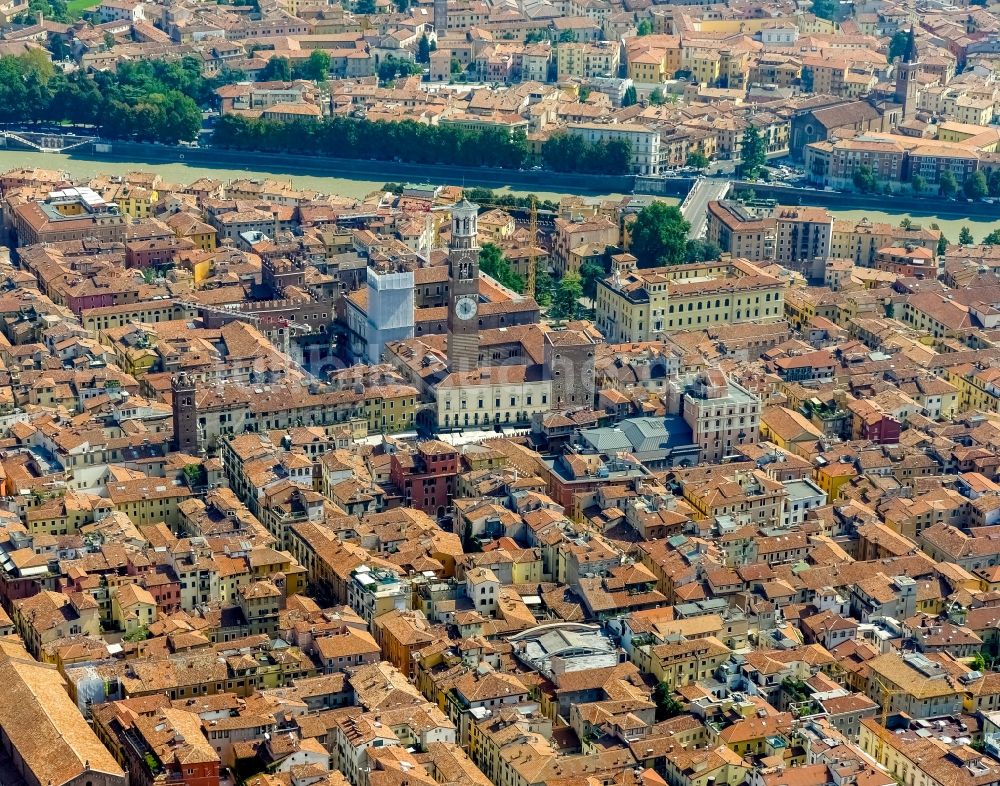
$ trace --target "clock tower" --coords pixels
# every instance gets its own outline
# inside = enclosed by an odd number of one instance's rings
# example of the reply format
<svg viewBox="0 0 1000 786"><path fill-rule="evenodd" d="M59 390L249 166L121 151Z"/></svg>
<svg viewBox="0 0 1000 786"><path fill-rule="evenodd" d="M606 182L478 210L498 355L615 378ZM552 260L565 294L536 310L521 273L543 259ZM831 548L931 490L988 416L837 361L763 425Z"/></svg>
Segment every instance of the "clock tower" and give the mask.
<svg viewBox="0 0 1000 786"><path fill-rule="evenodd" d="M451 243L449 254L449 290L447 324L447 353L449 368L452 372L469 371L477 367L479 360L479 253L477 238L478 206L464 199L452 208Z"/></svg>

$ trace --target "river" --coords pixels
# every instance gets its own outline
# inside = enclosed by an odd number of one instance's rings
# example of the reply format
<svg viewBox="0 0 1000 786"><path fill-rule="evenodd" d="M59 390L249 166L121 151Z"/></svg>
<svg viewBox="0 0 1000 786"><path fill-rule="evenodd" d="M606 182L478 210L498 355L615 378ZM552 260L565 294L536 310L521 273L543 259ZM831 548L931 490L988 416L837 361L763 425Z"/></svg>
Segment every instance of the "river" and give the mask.
<svg viewBox="0 0 1000 786"><path fill-rule="evenodd" d="M19 167L36 167L62 170L79 179L86 178L99 174L122 174L138 170L158 172L167 183L185 184L204 177L227 181L245 177L261 179L270 178L290 180L299 188L360 198L382 186L385 180L345 178L291 174L281 171L280 156L274 168L232 169L180 163L153 164L137 161L97 160L77 158L62 154L7 150L0 149L0 173ZM950 240L957 241L961 226L968 226L977 242L994 229L1000 229L1000 218L993 220L981 218L964 219L942 218L931 212L916 212L831 209L831 213L838 219L857 220L864 218L896 224L906 217L926 227L935 222ZM533 190L539 198L557 200L562 193ZM530 193L523 189L498 189L517 194ZM621 197L620 193L599 195L605 198ZM664 201L676 204L679 200L667 197Z"/></svg>
<svg viewBox="0 0 1000 786"><path fill-rule="evenodd" d="M287 173L277 164L274 169L255 168L235 169L178 163L152 163L140 161L101 160L70 156L65 154L7 150L0 148L0 173L22 167L35 167L64 171L75 179L85 179L101 174L123 175L135 171L153 171L160 175L165 182L177 185L187 184L203 177L227 182L242 178L264 179L270 178L292 182L297 188L360 198L382 187L388 179L341 178ZM558 200L563 194L538 190L530 192L542 199ZM505 188L496 190L517 194L528 194L524 190ZM667 199L674 204L677 199Z"/></svg>

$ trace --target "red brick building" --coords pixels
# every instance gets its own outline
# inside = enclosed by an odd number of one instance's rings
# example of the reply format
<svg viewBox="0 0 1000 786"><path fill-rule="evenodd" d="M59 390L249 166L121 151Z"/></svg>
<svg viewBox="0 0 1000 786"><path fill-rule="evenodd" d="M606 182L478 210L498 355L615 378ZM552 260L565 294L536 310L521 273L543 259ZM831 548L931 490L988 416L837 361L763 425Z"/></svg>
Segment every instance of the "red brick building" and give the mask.
<svg viewBox="0 0 1000 786"><path fill-rule="evenodd" d="M900 422L893 416L883 412L868 401L857 400L849 402L847 406L852 415L852 435L854 439L869 440L878 444L898 444L901 430Z"/></svg>
<svg viewBox="0 0 1000 786"><path fill-rule="evenodd" d="M455 489L460 461L458 449L436 439L420 443L413 450L401 449L391 456L390 481L400 491L403 506L421 510L432 516L443 516Z"/></svg>
<svg viewBox="0 0 1000 786"><path fill-rule="evenodd" d="M921 247L893 247L880 248L876 253L876 257L874 265L876 269L894 273L903 277L908 277L933 279L937 277L938 271L933 252L929 249Z"/></svg>
<svg viewBox="0 0 1000 786"><path fill-rule="evenodd" d="M186 238L157 238L129 241L126 245L125 263L127 267L141 269L166 265L174 262L178 254L195 249L194 242Z"/></svg>

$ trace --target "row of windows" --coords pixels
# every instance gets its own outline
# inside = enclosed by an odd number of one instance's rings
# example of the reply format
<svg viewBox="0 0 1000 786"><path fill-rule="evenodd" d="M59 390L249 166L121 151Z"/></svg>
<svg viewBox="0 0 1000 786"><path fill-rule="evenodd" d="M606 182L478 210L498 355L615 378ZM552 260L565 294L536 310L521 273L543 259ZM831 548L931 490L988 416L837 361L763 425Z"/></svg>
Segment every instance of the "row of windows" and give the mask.
<svg viewBox="0 0 1000 786"><path fill-rule="evenodd" d="M534 403L532 395L527 395L525 402L526 406L530 406ZM448 411L452 409L452 402L450 399L445 401L445 410ZM513 407L517 406L517 401L515 396L510 396L510 406ZM477 403L477 409L484 409L484 399L480 398ZM460 401L460 409L467 409L467 401L464 399ZM495 408L501 407L501 398L495 398ZM541 397L541 404L547 404L547 395L543 394Z"/></svg>
<svg viewBox="0 0 1000 786"><path fill-rule="evenodd" d="M511 413L509 411L504 413L502 421L499 413L495 413L491 421L489 414L484 414L481 419L479 413L474 413L471 420L468 412L464 413L462 419L456 414L453 419L451 415L446 414L444 418L444 427L464 425L473 425L495 423L512 423ZM529 412L519 412L513 422L523 422L527 420Z"/></svg>
<svg viewBox="0 0 1000 786"><path fill-rule="evenodd" d="M715 315L706 316L704 321L706 324L712 322L725 322L729 320L716 313ZM744 318L751 318L750 310L748 308L745 313L740 310L736 310L734 319L738 320ZM700 314L696 318L692 317L687 318L686 325L698 324L702 324L703 320ZM658 321L654 323L653 330L658 331L663 330L662 321ZM683 319L677 319L677 327L681 327L685 324ZM771 308L764 309L764 316L771 316ZM674 320L667 320L667 327L670 328L674 327ZM754 309L753 317L760 317L760 309ZM638 328L639 332L643 330L643 323L639 323ZM777 309L774 314L778 314Z"/></svg>

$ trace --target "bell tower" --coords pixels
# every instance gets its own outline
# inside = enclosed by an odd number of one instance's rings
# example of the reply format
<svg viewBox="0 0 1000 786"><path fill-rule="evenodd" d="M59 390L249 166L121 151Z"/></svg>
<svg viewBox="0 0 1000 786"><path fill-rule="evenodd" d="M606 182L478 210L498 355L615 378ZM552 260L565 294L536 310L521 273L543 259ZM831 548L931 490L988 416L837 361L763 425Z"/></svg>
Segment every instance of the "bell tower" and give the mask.
<svg viewBox="0 0 1000 786"><path fill-rule="evenodd" d="M917 103L918 77L920 69L919 57L912 26L908 34L906 49L897 65L897 73L895 85L895 101L902 106L902 120L912 119L917 113Z"/></svg>
<svg viewBox="0 0 1000 786"><path fill-rule="evenodd" d="M451 243L449 254L449 284L447 330L447 354L449 367L452 372L473 370L479 363L479 321L477 316L479 307L479 250L477 238L478 206L464 199L452 208Z"/></svg>

